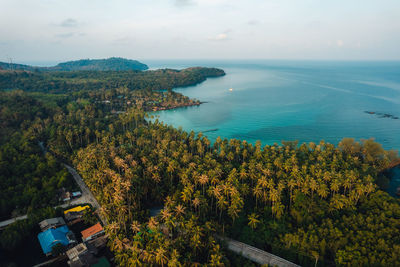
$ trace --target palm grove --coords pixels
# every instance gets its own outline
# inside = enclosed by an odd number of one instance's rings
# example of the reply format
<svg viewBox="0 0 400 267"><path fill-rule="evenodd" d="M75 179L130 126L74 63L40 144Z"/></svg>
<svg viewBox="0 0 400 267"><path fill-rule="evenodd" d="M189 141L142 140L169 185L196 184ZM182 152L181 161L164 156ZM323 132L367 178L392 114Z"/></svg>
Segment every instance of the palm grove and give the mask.
<svg viewBox="0 0 400 267"><path fill-rule="evenodd" d="M134 91L152 95L152 90L171 89L192 74L179 75L166 72L153 77L149 74L141 74L141 88L134 87L135 83L118 85L118 75L113 72L85 72L72 82L65 77L70 74L54 74L56 78L43 77L33 79L34 86L29 86L29 79L9 79L16 84L23 83L20 89L33 88L35 92L3 92L1 98L10 100L2 102L2 114L18 98L31 100L33 106L43 105L51 111L45 114L39 110L16 128L31 140L43 141L54 156L74 164L101 204L101 212L108 220L107 232L110 238L109 245L115 254L117 263L123 266L155 265L164 266L184 266L196 263L214 266L237 264L238 259L228 253L219 237L228 236L266 250L303 265L373 265L392 266L400 264L400 202L378 188L377 181L382 172L398 155L392 151L386 151L372 139L357 142L350 138L343 139L337 146L323 142L299 145L295 142L282 142L283 145L262 146L235 139L229 140L218 138L213 144L201 134L189 133L166 125L156 120L146 120L147 115L140 105L122 106L125 112L118 115L110 113L110 108L101 101L107 99L119 101L115 96L122 95L122 99L134 99ZM40 85L47 80L64 78L61 90L54 81L42 91ZM155 206L163 206L159 215L150 218L148 209ZM13 123L16 119L9 114L5 119ZM102 80L96 87L94 79ZM78 83L79 91L72 85ZM196 81L203 81L207 74ZM150 89L145 89L148 81Z"/></svg>

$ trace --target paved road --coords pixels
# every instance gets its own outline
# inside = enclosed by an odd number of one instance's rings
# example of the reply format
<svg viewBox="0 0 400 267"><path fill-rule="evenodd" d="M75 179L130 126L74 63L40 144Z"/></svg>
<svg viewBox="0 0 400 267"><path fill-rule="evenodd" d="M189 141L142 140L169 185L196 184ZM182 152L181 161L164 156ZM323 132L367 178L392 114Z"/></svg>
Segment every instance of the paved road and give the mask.
<svg viewBox="0 0 400 267"><path fill-rule="evenodd" d="M84 182L82 178L77 172L74 168L66 164L63 164L71 174L76 182L80 188L82 193L82 195L78 200L82 203L90 203L98 212L100 208L100 206L96 199L90 190ZM104 218L99 214L98 214L100 219L105 227L105 225L107 225L105 218Z"/></svg>
<svg viewBox="0 0 400 267"><path fill-rule="evenodd" d="M77 172L74 168L64 163L63 164L67 169L73 177L75 181L81 189L82 195L79 199L74 199L70 202L59 206L65 208L72 205L76 205L80 204L89 203L99 212L100 206L96 199L90 190L84 182L82 178ZM43 154L47 154L47 151L43 143L44 142L38 142L38 144L43 152ZM105 219L99 213L99 217L102 222L104 226L108 224L107 223Z"/></svg>
<svg viewBox="0 0 400 267"><path fill-rule="evenodd" d="M77 198L70 201L61 205L56 206L53 208L59 208L57 207L66 208L72 206L89 203L88 202L86 198ZM16 217L6 220L0 222L0 230L5 228L7 226L19 220L23 220L28 218L27 214L24 215Z"/></svg>
<svg viewBox="0 0 400 267"><path fill-rule="evenodd" d="M244 243L240 242L227 238L220 238L227 243L228 249L250 260L262 265L267 264L268 266L289 267L301 267L293 263L277 256L267 252L251 246Z"/></svg>
<svg viewBox="0 0 400 267"><path fill-rule="evenodd" d="M9 225L10 224L11 224L17 221L18 220L22 220L27 219L27 215L22 215L24 216L21 216L13 218L3 221L0 222L0 229L2 229Z"/></svg>
<svg viewBox="0 0 400 267"><path fill-rule="evenodd" d="M76 182L80 188L82 193L82 196L78 198L72 200L68 202L58 206L54 207L55 208L59 207L66 208L70 206L89 203L98 211L100 208L100 206L96 199L93 195L92 193L86 185L81 177L74 168L66 164L63 164L71 174ZM7 226L17 221L18 220L22 220L27 219L27 215L17 217L13 218L3 221L0 222L0 229L4 229ZM108 224L107 223L105 219L99 213L99 217L102 222L104 226Z"/></svg>

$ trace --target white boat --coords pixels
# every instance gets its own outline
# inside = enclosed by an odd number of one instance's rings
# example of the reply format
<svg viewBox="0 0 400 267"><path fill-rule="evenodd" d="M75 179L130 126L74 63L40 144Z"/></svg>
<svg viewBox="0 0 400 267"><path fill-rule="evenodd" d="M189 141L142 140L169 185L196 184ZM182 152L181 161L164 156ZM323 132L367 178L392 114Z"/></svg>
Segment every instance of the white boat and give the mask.
<svg viewBox="0 0 400 267"><path fill-rule="evenodd" d="M233 90L233 88L230 88L229 91L232 92Z"/></svg>

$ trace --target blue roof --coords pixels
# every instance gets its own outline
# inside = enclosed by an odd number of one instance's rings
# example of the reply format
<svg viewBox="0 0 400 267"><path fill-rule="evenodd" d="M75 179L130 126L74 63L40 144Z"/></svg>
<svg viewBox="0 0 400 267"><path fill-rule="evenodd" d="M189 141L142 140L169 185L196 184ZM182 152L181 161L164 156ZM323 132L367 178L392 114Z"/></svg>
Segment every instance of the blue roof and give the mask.
<svg viewBox="0 0 400 267"><path fill-rule="evenodd" d="M81 196L83 194L79 191L75 192L72 192L72 196L75 197L77 196Z"/></svg>
<svg viewBox="0 0 400 267"><path fill-rule="evenodd" d="M69 230L67 226L62 226L55 229L49 229L45 231L38 234L38 238L43 251L46 254L50 252L51 252L53 246L59 243L60 243L65 246L69 244L69 241L67 237L67 232L68 234Z"/></svg>

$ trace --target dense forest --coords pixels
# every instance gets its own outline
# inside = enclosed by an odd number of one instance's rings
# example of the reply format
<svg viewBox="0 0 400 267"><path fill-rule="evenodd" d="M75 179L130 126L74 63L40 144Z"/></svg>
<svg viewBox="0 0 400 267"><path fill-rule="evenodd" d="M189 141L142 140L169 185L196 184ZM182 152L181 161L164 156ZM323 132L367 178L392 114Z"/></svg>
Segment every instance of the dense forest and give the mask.
<svg viewBox="0 0 400 267"><path fill-rule="evenodd" d="M395 266L400 264L400 202L378 188L377 183L380 173L399 156L397 152L385 150L372 139L358 141L346 137L337 145L324 142L304 144L288 141L273 145L252 144L242 140L228 140L219 138L213 143L200 133L187 132L165 125L157 120L148 120L142 100L156 95L160 104L180 96L153 91L193 84L217 73L212 68L206 76L199 74L202 69L188 69L183 71L164 70L144 72L96 72L40 74L23 72L1 74L1 88L18 88L26 91L2 92L1 97L1 119L8 133L19 132L33 143L42 140L53 157L63 161L72 162L102 205L101 212L108 220L109 245L115 255L116 262L122 266L189 266L195 263L212 266L237 265L241 260L227 252L221 237L226 236L245 242L304 266L328 266L335 265L358 266ZM162 206L162 210L155 218L149 215L149 208ZM15 152L29 157L30 152L18 148ZM7 139L2 143L5 149L13 143ZM66 87L58 88L59 80L65 80Z"/></svg>
<svg viewBox="0 0 400 267"><path fill-rule="evenodd" d="M63 187L69 189L75 187L69 174L51 154L44 155L38 143L41 137L40 134L43 126L37 121L47 118L51 112L50 109L35 99L19 93L14 93L10 95L0 94L0 118L1 124L0 137L0 219L7 219L12 216L22 215L34 209L42 208L59 204L59 198L58 189Z"/></svg>
<svg viewBox="0 0 400 267"><path fill-rule="evenodd" d="M106 59L85 59L60 63L55 66L51 67L41 67L19 64L0 62L0 69L11 70L39 71L76 71L83 70L102 71L143 70L147 70L148 66L147 65L135 60L126 59L122 58L113 57Z"/></svg>
<svg viewBox="0 0 400 267"><path fill-rule="evenodd" d="M166 69L150 71L73 71L47 72L8 71L0 71L0 90L17 89L32 92L57 93L62 93L76 94L82 91L91 91L116 89L137 90L171 90L172 88L189 86L202 82L209 77L217 77L225 75L223 70L211 68L202 68L198 67L179 70Z"/></svg>

